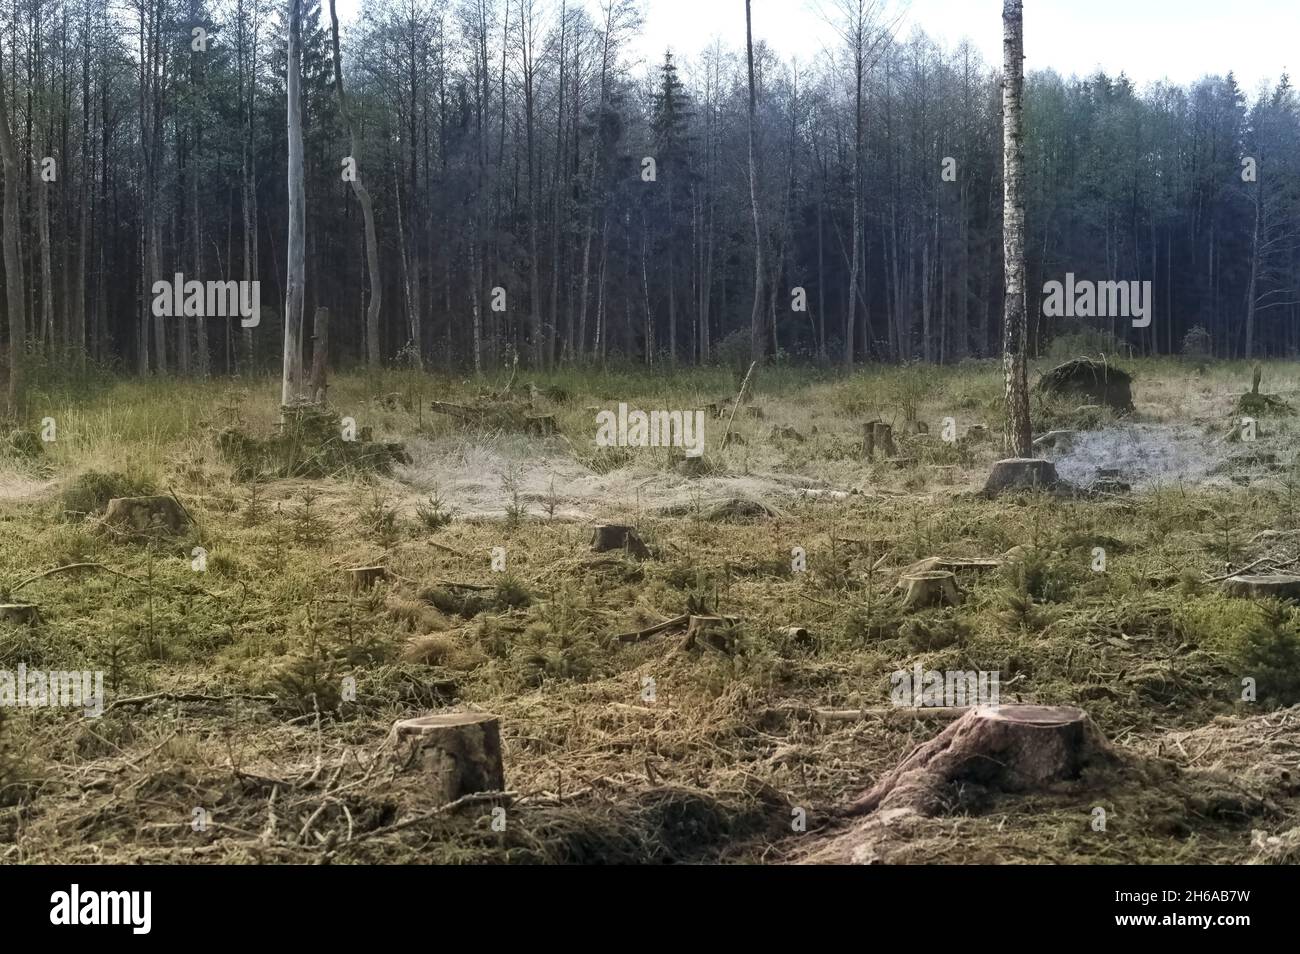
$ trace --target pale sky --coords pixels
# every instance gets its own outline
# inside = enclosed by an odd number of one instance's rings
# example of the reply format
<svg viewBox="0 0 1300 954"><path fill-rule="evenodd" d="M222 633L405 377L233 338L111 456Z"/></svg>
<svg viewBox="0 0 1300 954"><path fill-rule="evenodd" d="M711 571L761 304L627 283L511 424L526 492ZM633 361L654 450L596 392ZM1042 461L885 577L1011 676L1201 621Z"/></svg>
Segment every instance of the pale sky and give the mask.
<svg viewBox="0 0 1300 954"><path fill-rule="evenodd" d="M1206 73L1235 71L1242 88L1252 93L1261 80L1273 82L1285 68L1300 72L1300 0L1025 0L1026 67L1030 71L1052 67L1062 74L1086 75L1101 67L1114 76L1122 70L1140 84L1165 78L1184 84ZM646 26L633 51L653 65L669 47L680 57L692 58L719 37L725 46L741 49L744 43L744 0L641 0ZM906 37L916 25L950 47L967 36L991 65L1001 63L1001 0L888 0L890 11L902 15L900 35ZM834 41L834 33L817 11L819 5L833 10L835 0L753 0L754 34L784 54L809 63ZM366 0L337 0L341 21L351 20ZM577 0L596 10L598 0Z"/></svg>

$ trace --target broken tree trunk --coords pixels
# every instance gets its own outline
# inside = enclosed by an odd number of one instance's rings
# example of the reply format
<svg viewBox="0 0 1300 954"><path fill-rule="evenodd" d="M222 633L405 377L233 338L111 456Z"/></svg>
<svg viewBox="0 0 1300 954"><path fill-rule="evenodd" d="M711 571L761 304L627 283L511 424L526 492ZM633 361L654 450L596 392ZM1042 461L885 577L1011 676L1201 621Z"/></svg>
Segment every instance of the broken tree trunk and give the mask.
<svg viewBox="0 0 1300 954"><path fill-rule="evenodd" d="M934 606L954 606L961 600L954 573L946 570L930 570L906 574L899 581L898 588L904 589L903 609L916 609Z"/></svg>
<svg viewBox="0 0 1300 954"><path fill-rule="evenodd" d="M625 525L597 525L594 529L591 547L594 552L606 552L614 550L624 550L639 559L646 559L651 555L650 551L633 528Z"/></svg>
<svg viewBox="0 0 1300 954"><path fill-rule="evenodd" d="M939 813L944 797L955 784L974 784L1006 792L1027 792L1045 789L1055 783L1077 779L1084 768L1113 757L1104 739L1084 711L1072 706L1009 705L976 707L924 744L913 750L898 766L848 808L848 814L865 814L881 809L907 809L927 816Z"/></svg>
<svg viewBox="0 0 1300 954"><path fill-rule="evenodd" d="M893 439L892 426L879 421L874 421L863 424L863 457L869 461L873 459L878 449L882 457L891 458L896 456L896 451Z"/></svg>
<svg viewBox="0 0 1300 954"><path fill-rule="evenodd" d="M1054 464L1049 460L1030 458L1009 458L995 462L983 492L985 496L993 496L1003 493L1023 490L1048 489L1058 487L1061 483Z"/></svg>
<svg viewBox="0 0 1300 954"><path fill-rule="evenodd" d="M504 790L504 776L498 716L473 712L455 712L434 714L397 722L393 727L398 762L404 770L417 768L427 776L436 804L445 804L472 793Z"/></svg>
<svg viewBox="0 0 1300 954"><path fill-rule="evenodd" d="M142 536L180 533L189 525L189 517L175 498L167 495L158 495L124 498L114 498L109 501L104 518L105 525L133 536Z"/></svg>

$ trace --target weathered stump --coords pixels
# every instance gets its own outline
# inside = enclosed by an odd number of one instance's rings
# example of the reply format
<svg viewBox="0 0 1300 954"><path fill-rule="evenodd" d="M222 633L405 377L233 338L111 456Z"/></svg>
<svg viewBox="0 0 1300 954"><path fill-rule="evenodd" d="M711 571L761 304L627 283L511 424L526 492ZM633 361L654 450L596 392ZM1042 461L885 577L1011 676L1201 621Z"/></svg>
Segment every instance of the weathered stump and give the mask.
<svg viewBox="0 0 1300 954"><path fill-rule="evenodd" d="M1061 482L1054 464L1049 460L1030 458L1009 458L995 462L983 492L987 497L1006 492L1037 489L1051 489L1059 486Z"/></svg>
<svg viewBox="0 0 1300 954"><path fill-rule="evenodd" d="M384 566L349 567L346 571L349 575L350 583L350 589L352 593L360 593L371 589L377 582L387 579L387 572Z"/></svg>
<svg viewBox="0 0 1300 954"><path fill-rule="evenodd" d="M1231 596L1251 598L1270 598L1286 600L1300 600L1300 576L1277 573L1271 574L1240 574L1223 581L1223 588Z"/></svg>
<svg viewBox="0 0 1300 954"><path fill-rule="evenodd" d="M2 603L0 607L0 622L32 626L39 624L41 620L38 606L34 604L16 603Z"/></svg>
<svg viewBox="0 0 1300 954"><path fill-rule="evenodd" d="M189 524L189 517L174 497L164 495L123 498L114 498L109 501L104 518L106 525L132 536L177 535L184 531Z"/></svg>
<svg viewBox="0 0 1300 954"><path fill-rule="evenodd" d="M426 775L436 804L445 804L469 794L504 790L504 774L498 716L471 712L455 712L434 714L396 722L393 728L396 757L403 770L417 769Z"/></svg>
<svg viewBox="0 0 1300 954"><path fill-rule="evenodd" d="M881 809L901 808L927 815L939 813L946 792L957 784L974 784L1005 792L1032 792L1075 778L1089 765L1114 758L1106 742L1083 710L1072 706L1009 705L975 707L927 742L914 749L904 760L848 808L848 814L865 814Z"/></svg>
<svg viewBox="0 0 1300 954"><path fill-rule="evenodd" d="M596 525L593 533L592 548L594 552L606 552L614 550L624 550L639 559L645 559L651 556L650 551L633 528L625 525Z"/></svg>
<svg viewBox="0 0 1300 954"><path fill-rule="evenodd" d="M955 605L960 601L960 594L957 587L954 573L943 570L927 570L906 574L901 577L897 588L904 590L903 605L904 609L918 609L932 606Z"/></svg>
<svg viewBox="0 0 1300 954"><path fill-rule="evenodd" d="M874 421L863 424L863 455L866 460L873 460L878 450L884 458L894 457L896 453L891 426L879 421Z"/></svg>

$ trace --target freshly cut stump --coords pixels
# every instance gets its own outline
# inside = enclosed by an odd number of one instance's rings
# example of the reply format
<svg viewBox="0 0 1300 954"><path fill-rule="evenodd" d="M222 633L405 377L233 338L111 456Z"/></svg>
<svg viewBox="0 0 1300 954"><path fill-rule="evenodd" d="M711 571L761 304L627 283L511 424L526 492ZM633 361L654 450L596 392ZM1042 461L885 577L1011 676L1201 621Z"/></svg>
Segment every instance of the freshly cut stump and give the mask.
<svg viewBox="0 0 1300 954"><path fill-rule="evenodd" d="M597 553L618 550L625 550L639 559L645 559L650 556L650 552L633 527L622 525L597 525L593 531L592 550Z"/></svg>
<svg viewBox="0 0 1300 954"><path fill-rule="evenodd" d="M164 495L122 498L114 498L109 501L104 518L105 524L134 536L160 535L164 534L177 535L184 531L189 523L189 517L173 497Z"/></svg>
<svg viewBox="0 0 1300 954"><path fill-rule="evenodd" d="M881 457L890 458L896 456L896 449L894 444L892 427L882 422L876 421L863 424L863 455L866 460L873 460L879 450Z"/></svg>
<svg viewBox="0 0 1300 954"><path fill-rule="evenodd" d="M0 604L0 622L31 626L36 625L40 622L39 607L34 604Z"/></svg>
<svg viewBox="0 0 1300 954"><path fill-rule="evenodd" d="M1241 574L1227 579L1223 584L1225 591L1232 596L1251 598L1271 598L1287 600L1300 600L1300 576L1285 574Z"/></svg>
<svg viewBox="0 0 1300 954"><path fill-rule="evenodd" d="M455 712L434 714L396 722L393 728L396 744L396 756L403 769L418 769L426 776L437 804L445 804L472 793L504 790L504 776L498 716L471 712Z"/></svg>
<svg viewBox="0 0 1300 954"><path fill-rule="evenodd" d="M923 570L915 573L906 574L900 578L898 588L904 589L903 608L908 609L917 609L934 606L954 606L959 603L960 597L954 572L942 570Z"/></svg>
<svg viewBox="0 0 1300 954"><path fill-rule="evenodd" d="M1009 458L995 462L983 492L987 496L994 496L1001 493L1033 489L1050 489L1060 486L1061 482L1054 464L1049 460L1032 458Z"/></svg>
<svg viewBox="0 0 1300 954"><path fill-rule="evenodd" d="M1108 745L1084 710L1071 706L1010 705L975 707L930 740L916 748L892 771L848 808L848 814L866 814L881 809L904 809L931 816L940 812L944 797L954 784L971 783L1000 791L1016 793L1041 790L1057 783L1077 779L1086 767L1114 759Z"/></svg>

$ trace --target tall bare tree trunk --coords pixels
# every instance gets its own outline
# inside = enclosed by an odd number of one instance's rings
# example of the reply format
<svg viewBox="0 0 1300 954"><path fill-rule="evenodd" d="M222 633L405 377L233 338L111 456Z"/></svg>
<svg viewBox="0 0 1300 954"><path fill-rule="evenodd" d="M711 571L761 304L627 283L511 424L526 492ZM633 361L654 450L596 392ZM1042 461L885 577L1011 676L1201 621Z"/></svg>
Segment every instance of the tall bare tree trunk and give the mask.
<svg viewBox="0 0 1300 954"><path fill-rule="evenodd" d="M756 92L753 51L751 1L746 0L746 30L748 77L748 160L750 192L755 241L755 271L754 294L751 316L751 358L756 361L762 359L766 350L766 338L763 313L763 243L758 191L758 173L756 149Z"/></svg>
<svg viewBox="0 0 1300 954"><path fill-rule="evenodd" d="M21 257L19 247L19 164L9 122L9 114L4 82L0 79L0 161L3 165L4 181L2 227L9 336L9 377L7 399L10 415L17 415L23 387L22 373L25 354L25 333L26 329L25 292Z"/></svg>
<svg viewBox="0 0 1300 954"><path fill-rule="evenodd" d="M287 405L299 399L303 393L302 335L304 310L305 272L305 193L303 163L303 132L301 110L301 0L289 0L289 24L287 76L288 200L288 227L282 392L282 404Z"/></svg>
<svg viewBox="0 0 1300 954"><path fill-rule="evenodd" d="M1004 34L1003 118L1004 180L1004 354L1006 421L1004 437L1007 452L1016 457L1032 457L1032 435L1029 411L1026 357L1026 325L1024 241L1025 211L1023 189L1022 93L1023 89L1023 0L1004 0L1003 18Z"/></svg>
<svg viewBox="0 0 1300 954"><path fill-rule="evenodd" d="M380 351L379 320L382 291L382 282L380 277L373 201L362 179L360 169L359 140L347 106L341 63L338 22L334 0L330 0L335 86L341 115L348 133L355 168L352 184L363 214L369 289L365 335L368 368L378 370L381 360Z"/></svg>

